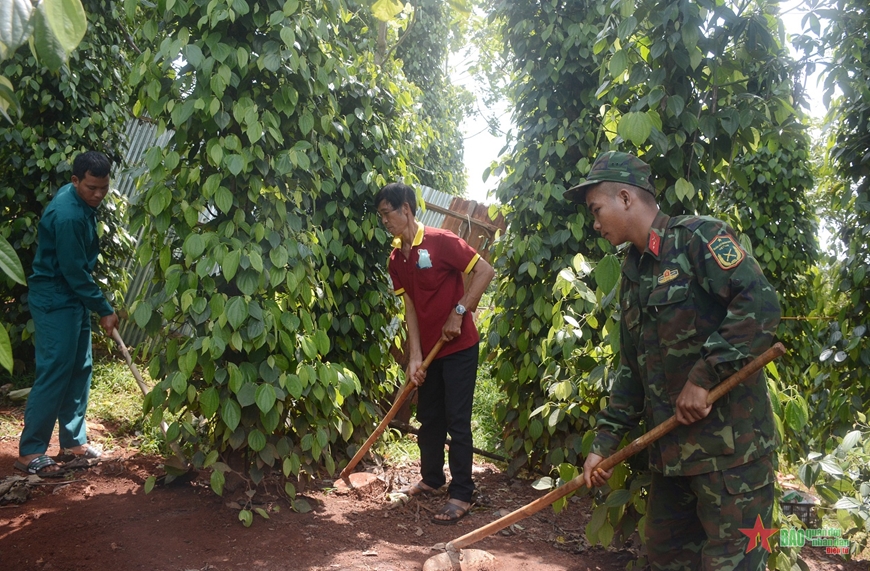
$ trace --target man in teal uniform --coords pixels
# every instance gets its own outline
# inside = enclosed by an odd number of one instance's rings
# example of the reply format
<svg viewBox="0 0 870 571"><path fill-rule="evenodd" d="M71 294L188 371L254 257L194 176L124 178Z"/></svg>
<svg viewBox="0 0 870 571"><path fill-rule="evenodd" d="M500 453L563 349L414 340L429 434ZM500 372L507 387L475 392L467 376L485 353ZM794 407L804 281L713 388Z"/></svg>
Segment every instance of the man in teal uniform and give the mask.
<svg viewBox="0 0 870 571"><path fill-rule="evenodd" d="M110 162L104 154L92 151L78 155L73 164L72 182L62 187L45 210L39 224L37 250L29 283L28 302L35 326L36 378L27 402L24 428L19 441L19 456L14 466L23 471L44 476L58 476L64 471L46 454L55 423L59 423L59 443L63 454L86 458L98 458L101 452L87 443L85 416L92 374L90 312L99 313L101 326L110 336L118 324L118 317L91 276L100 252L95 220L96 210L109 191Z"/></svg>
<svg viewBox="0 0 870 571"><path fill-rule="evenodd" d="M594 228L613 245L631 243L622 266L620 297L620 358L607 407L597 416L597 434L583 468L586 485L602 486L611 473L595 469L600 461L614 452L627 432L643 418L649 430L674 415L682 425L649 447L652 478L644 533L650 563L655 570L764 570L768 552L761 548L749 549L749 534L739 531L755 527L757 518L770 527L774 492L773 454L778 441L764 374L756 374L711 406L706 405L707 392L769 347L781 315L777 296L755 260L741 247L732 229L717 219L695 216L668 216L658 210L648 165L633 155L608 151L597 158L586 181L568 190L567 197L585 203L594 218Z"/></svg>

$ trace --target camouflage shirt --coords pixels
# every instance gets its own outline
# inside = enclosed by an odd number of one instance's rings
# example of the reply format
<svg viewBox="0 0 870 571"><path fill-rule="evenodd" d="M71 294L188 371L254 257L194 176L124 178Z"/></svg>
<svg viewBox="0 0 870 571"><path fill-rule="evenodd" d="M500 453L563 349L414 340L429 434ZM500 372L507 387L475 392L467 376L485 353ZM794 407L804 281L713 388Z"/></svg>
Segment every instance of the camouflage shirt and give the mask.
<svg viewBox="0 0 870 571"><path fill-rule="evenodd" d="M776 293L764 276L757 262L742 249L728 225L714 218L691 216L669 217L659 212L652 224L647 249L642 255L633 247L623 263L621 289L620 361L611 389L609 405L598 415L598 431L592 451L605 457L615 451L624 435L644 417L648 429L661 423L676 413L676 400L688 379L708 391L769 347L781 315ZM778 443L766 382L763 372L747 379L715 403L707 418L688 426L682 425L649 447L651 468L668 476L689 476L736 467L770 453Z"/></svg>

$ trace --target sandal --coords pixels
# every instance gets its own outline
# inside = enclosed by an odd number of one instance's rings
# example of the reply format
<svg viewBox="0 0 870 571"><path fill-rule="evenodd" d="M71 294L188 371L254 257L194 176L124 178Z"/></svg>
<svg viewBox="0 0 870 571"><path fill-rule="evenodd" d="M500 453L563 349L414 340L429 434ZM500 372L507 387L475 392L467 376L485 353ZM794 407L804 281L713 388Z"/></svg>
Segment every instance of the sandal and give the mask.
<svg viewBox="0 0 870 571"><path fill-rule="evenodd" d="M448 519L439 519L433 516L431 522L440 525L454 525L468 513L473 505L470 503L468 507L464 508L456 503L457 500L450 499L436 515L448 516Z"/></svg>
<svg viewBox="0 0 870 571"><path fill-rule="evenodd" d="M51 466L60 466L53 459L44 454L33 459L26 465L17 459L14 464L15 468L28 474L37 475L41 477L52 478L61 477L65 475L66 471L65 467L61 467L57 470L49 471L44 471Z"/></svg>
<svg viewBox="0 0 870 571"><path fill-rule="evenodd" d="M399 493L408 496L409 498L418 496L423 497L432 495L438 492L438 489L428 487L421 480L410 487L400 490Z"/></svg>

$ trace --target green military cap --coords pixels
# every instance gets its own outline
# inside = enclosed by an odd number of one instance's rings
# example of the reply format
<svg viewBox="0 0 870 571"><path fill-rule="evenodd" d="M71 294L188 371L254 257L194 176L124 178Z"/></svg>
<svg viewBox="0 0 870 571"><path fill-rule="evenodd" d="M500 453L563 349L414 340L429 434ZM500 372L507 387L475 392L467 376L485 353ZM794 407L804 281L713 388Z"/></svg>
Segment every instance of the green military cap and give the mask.
<svg viewBox="0 0 870 571"><path fill-rule="evenodd" d="M655 196L655 189L650 180L651 170L649 165L632 154L614 151L608 151L597 157L585 181L567 190L564 195L567 199L577 201L585 201L586 192L591 186L606 181L629 184L648 191Z"/></svg>

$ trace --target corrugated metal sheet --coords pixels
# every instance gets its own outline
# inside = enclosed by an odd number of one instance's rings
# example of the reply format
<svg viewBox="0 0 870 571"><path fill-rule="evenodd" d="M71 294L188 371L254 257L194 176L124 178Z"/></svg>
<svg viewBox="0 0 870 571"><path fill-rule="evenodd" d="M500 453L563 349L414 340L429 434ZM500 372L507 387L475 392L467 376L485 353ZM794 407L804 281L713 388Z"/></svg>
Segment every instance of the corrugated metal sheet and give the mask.
<svg viewBox="0 0 870 571"><path fill-rule="evenodd" d="M126 124L125 133L128 144L124 157L125 166L114 178L117 191L130 202L135 201L137 197L136 180L145 170L144 155L153 146L165 147L173 136L173 131L166 131L158 137L156 124L131 118ZM125 297L127 303L135 299L141 294L148 296L160 286L150 282L154 274L150 264L141 267L134 257L127 261L126 269L132 274ZM130 318L121 322L119 331L126 344L132 347L137 346L148 340L145 334ZM136 237L137 245L142 235L142 230L138 228L128 228Z"/></svg>
<svg viewBox="0 0 870 571"><path fill-rule="evenodd" d="M434 204L449 209L453 196L430 187L421 185L422 195L424 202ZM440 228L444 221L445 215L431 211L425 211L419 206L415 217L426 226Z"/></svg>

